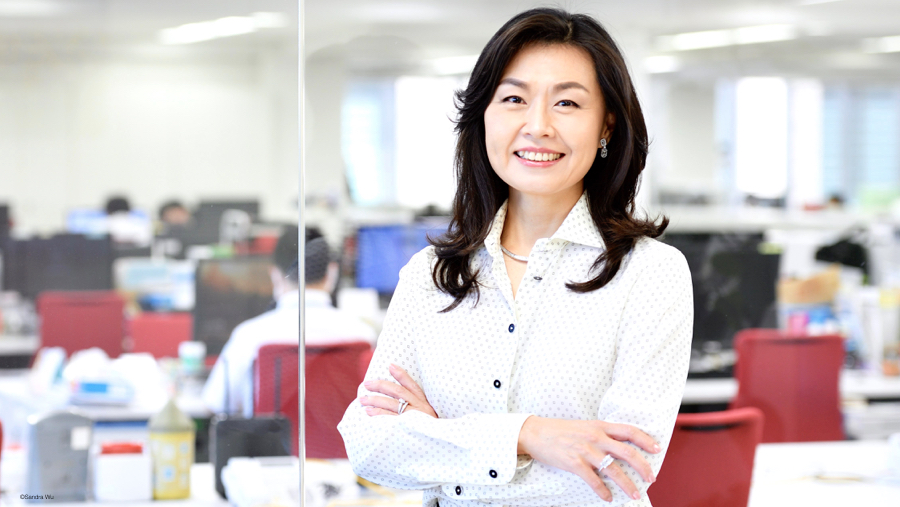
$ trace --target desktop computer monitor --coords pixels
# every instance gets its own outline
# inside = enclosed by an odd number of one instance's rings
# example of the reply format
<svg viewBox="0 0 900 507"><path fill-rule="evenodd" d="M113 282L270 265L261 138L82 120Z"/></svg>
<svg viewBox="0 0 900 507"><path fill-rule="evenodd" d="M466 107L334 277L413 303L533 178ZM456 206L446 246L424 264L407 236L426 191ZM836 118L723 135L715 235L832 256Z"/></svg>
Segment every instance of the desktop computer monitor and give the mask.
<svg viewBox="0 0 900 507"><path fill-rule="evenodd" d="M692 277L694 306L693 348L696 354L702 354L716 349L731 350L734 335L742 329L757 327L777 328L776 287L779 271L780 255L764 252L762 233L667 233L661 240L680 250L685 255Z"/></svg>
<svg viewBox="0 0 900 507"><path fill-rule="evenodd" d="M9 238L11 226L10 220L9 207L8 205L0 205L0 249L8 238Z"/></svg>
<svg viewBox="0 0 900 507"><path fill-rule="evenodd" d="M356 286L362 288L374 288L381 294L393 294L399 279L399 271L411 258L416 253L429 245L428 238L440 235L447 231L446 223L436 224L417 223L409 225L370 226L360 228L357 233L355 274Z"/></svg>
<svg viewBox="0 0 900 507"><path fill-rule="evenodd" d="M273 306L273 290L269 273L271 262L269 256L202 260L198 262L195 278L194 328L194 339L206 343L207 354L213 356L219 354L235 328L242 322L265 312Z"/></svg>
<svg viewBox="0 0 900 507"><path fill-rule="evenodd" d="M113 286L112 265L114 256L112 243L109 237L91 238L76 234L63 234L47 238L37 238L22 240L7 240L4 252L4 289L19 291L25 298L35 299L40 292L48 290L111 290Z"/></svg>
<svg viewBox="0 0 900 507"><path fill-rule="evenodd" d="M259 200L218 200L216 201L200 201L194 213L191 233L193 244L211 244L219 242L221 219L226 210L238 210L246 212L254 223L259 220Z"/></svg>

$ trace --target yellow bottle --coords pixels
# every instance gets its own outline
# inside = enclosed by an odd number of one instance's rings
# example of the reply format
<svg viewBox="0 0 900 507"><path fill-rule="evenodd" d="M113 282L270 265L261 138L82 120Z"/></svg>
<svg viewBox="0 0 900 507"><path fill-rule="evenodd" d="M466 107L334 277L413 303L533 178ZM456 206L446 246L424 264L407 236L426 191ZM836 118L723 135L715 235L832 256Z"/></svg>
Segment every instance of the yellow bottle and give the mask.
<svg viewBox="0 0 900 507"><path fill-rule="evenodd" d="M170 398L164 408L150 419L149 424L150 445L153 465L153 498L157 500L190 498L190 472L194 459L195 429L193 421L179 410L173 398Z"/></svg>

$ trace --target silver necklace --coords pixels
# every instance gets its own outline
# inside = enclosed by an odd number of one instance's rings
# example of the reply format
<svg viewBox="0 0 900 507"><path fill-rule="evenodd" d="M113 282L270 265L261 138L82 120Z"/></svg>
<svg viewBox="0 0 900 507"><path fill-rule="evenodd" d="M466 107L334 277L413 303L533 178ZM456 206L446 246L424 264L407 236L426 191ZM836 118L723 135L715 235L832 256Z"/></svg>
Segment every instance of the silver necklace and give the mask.
<svg viewBox="0 0 900 507"><path fill-rule="evenodd" d="M503 253L512 258L516 260L524 262L528 262L529 261L529 257L527 256L523 256L515 254L510 251L504 247L503 247L501 243L500 247Z"/></svg>

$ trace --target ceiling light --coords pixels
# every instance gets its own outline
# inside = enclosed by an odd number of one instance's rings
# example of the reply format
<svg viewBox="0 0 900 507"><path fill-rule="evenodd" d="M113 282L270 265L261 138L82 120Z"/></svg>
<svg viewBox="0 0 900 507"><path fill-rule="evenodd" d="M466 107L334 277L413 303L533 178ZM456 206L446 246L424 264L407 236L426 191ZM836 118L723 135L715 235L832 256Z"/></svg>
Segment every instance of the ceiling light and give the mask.
<svg viewBox="0 0 900 507"><path fill-rule="evenodd" d="M883 53L900 52L900 36L891 36L887 37L873 38L863 39L863 48L866 53Z"/></svg>
<svg viewBox="0 0 900 507"><path fill-rule="evenodd" d="M654 74L676 72L680 67L680 62L676 57L668 55L649 56L643 60L644 69L649 73Z"/></svg>
<svg viewBox="0 0 900 507"><path fill-rule="evenodd" d="M163 44L186 44L245 34L254 32L261 28L274 28L286 26L288 22L287 17L280 13L270 12L258 12L248 16L233 16L221 18L214 20L187 24L172 28L161 30L160 39Z"/></svg>
<svg viewBox="0 0 900 507"><path fill-rule="evenodd" d="M738 28L733 30L734 40L735 44L747 44L780 41L795 39L797 35L794 25L780 24L773 24Z"/></svg>
<svg viewBox="0 0 900 507"><path fill-rule="evenodd" d="M691 32L659 37L658 42L662 49L680 51L730 46L740 44L749 44L789 40L797 37L796 29L793 25L779 24L743 27L734 29Z"/></svg>
<svg viewBox="0 0 900 507"><path fill-rule="evenodd" d="M258 28L280 28L288 25L288 19L284 14L277 12L256 12L251 15Z"/></svg>
<svg viewBox="0 0 900 507"><path fill-rule="evenodd" d="M841 0L800 0L797 5L805 6L809 5L813 5L836 2Z"/></svg>
<svg viewBox="0 0 900 507"><path fill-rule="evenodd" d="M717 47L727 46L732 44L732 37L729 30L715 30L711 31L707 31L683 33L661 38L666 46L674 50L690 50Z"/></svg>
<svg viewBox="0 0 900 507"><path fill-rule="evenodd" d="M0 17L25 17L50 16L64 13L68 9L62 2L49 0L8 0L0 2Z"/></svg>
<svg viewBox="0 0 900 507"><path fill-rule="evenodd" d="M436 58L429 61L434 72L439 75L458 75L471 73L477 61L479 55L476 54L472 55L456 56L450 57Z"/></svg>

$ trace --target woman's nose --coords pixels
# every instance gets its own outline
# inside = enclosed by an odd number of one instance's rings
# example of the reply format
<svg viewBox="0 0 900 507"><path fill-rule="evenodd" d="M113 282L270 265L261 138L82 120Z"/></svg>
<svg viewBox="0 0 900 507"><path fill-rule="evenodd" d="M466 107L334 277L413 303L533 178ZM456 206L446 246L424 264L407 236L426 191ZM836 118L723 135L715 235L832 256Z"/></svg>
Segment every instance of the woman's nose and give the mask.
<svg viewBox="0 0 900 507"><path fill-rule="evenodd" d="M552 120L546 107L541 104L536 104L528 109L526 122L523 133L535 137L544 137L549 135L553 132L552 124Z"/></svg>

